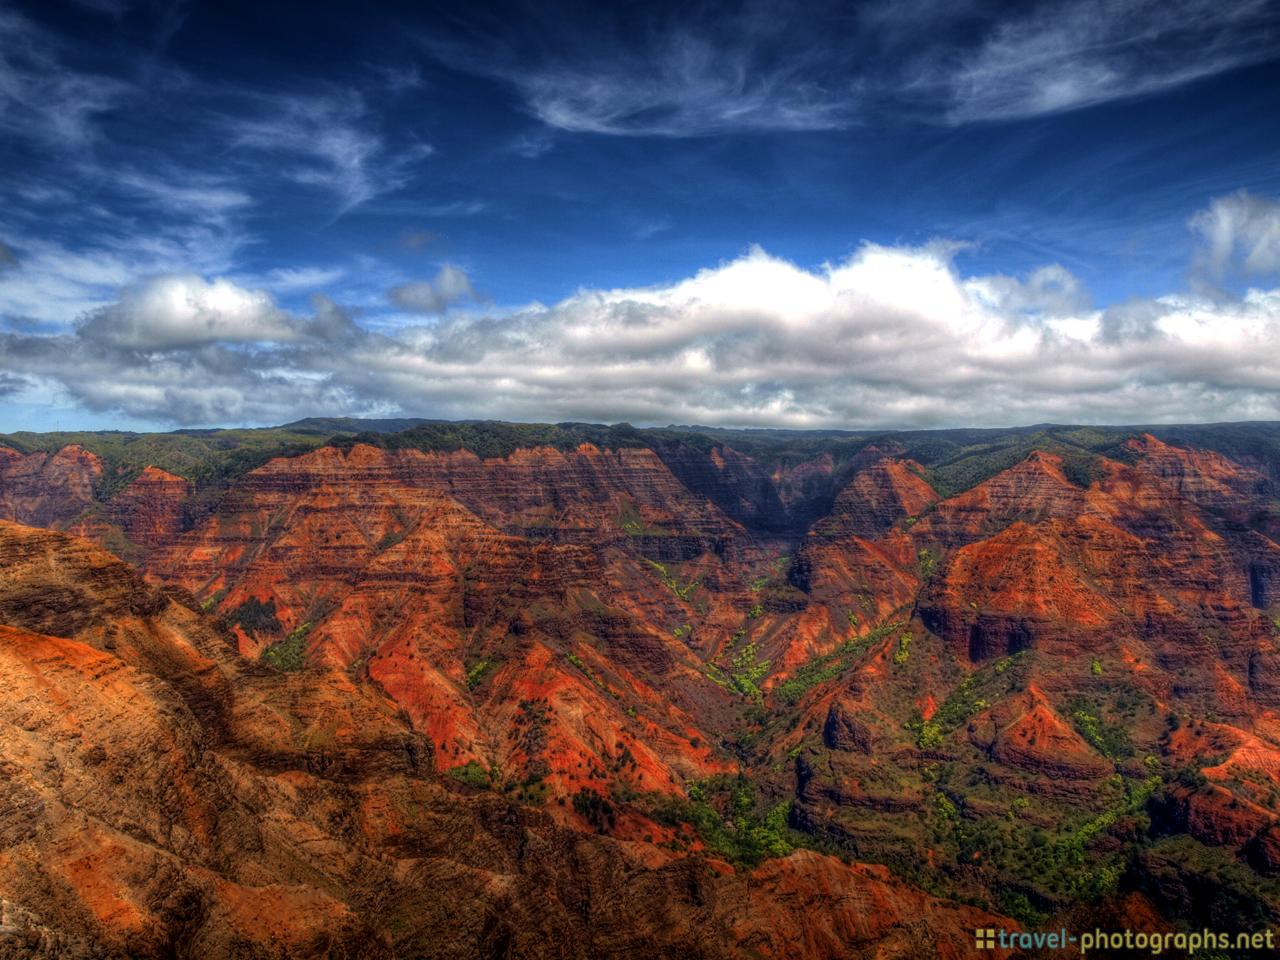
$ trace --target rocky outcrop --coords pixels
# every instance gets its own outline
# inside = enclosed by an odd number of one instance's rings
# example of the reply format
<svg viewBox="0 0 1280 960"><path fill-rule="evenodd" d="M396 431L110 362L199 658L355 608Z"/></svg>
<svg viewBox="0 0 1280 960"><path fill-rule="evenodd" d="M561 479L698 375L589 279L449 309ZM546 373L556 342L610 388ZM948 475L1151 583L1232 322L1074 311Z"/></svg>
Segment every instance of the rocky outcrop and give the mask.
<svg viewBox="0 0 1280 960"><path fill-rule="evenodd" d="M51 454L41 451L23 455L8 448L0 448L0 519L44 527L53 527L72 521L94 503L94 485L104 470L98 457L76 445L68 445Z"/></svg>
<svg viewBox="0 0 1280 960"><path fill-rule="evenodd" d="M1045 775L1054 779L1093 781L1112 773L1113 766L1086 743L1065 719L1057 713L1041 691L1034 688L1026 693L1006 700L970 721L968 727L970 739L999 763L1011 767Z"/></svg>
<svg viewBox="0 0 1280 960"><path fill-rule="evenodd" d="M184 513L183 508L193 486L185 479L148 465L138 477L110 500L105 512L110 521L118 524L132 543L151 548L171 544L182 530Z"/></svg>
<svg viewBox="0 0 1280 960"><path fill-rule="evenodd" d="M1051 520L1072 521L1089 509L1087 493L1069 481L1063 472L1061 457L1035 450L1023 461L965 492L940 502L911 531L918 540L952 548L994 536L1015 522L1032 525Z"/></svg>
<svg viewBox="0 0 1280 960"><path fill-rule="evenodd" d="M872 753L874 745L874 735L870 727L857 717L855 704L837 698L830 705L823 727L823 741L829 749L867 754Z"/></svg>
<svg viewBox="0 0 1280 960"><path fill-rule="evenodd" d="M870 539L881 537L904 520L917 517L939 497L924 478L924 468L914 461L885 456L875 460L855 473L837 495L829 513L813 531L817 537L849 535Z"/></svg>

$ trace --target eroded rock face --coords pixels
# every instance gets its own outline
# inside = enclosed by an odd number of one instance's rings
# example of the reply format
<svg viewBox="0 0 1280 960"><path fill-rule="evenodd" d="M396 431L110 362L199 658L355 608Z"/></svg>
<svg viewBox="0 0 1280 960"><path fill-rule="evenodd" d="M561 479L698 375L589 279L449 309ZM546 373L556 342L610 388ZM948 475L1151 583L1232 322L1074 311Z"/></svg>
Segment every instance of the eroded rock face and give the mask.
<svg viewBox="0 0 1280 960"><path fill-rule="evenodd" d="M94 485L103 472L100 459L78 446L70 445L50 455L40 451L24 455L8 448L0 448L0 519L38 526L52 527L71 521L92 505Z"/></svg>
<svg viewBox="0 0 1280 960"><path fill-rule="evenodd" d="M1274 495L1267 477L1230 459L1142 438L1083 472L1041 450L958 495L940 498L924 467L888 447L772 464L716 444L645 449L525 449L497 459L351 445L275 460L239 478L208 510L190 511L186 480L152 469L100 504L86 458L0 453L0 475L90 478L83 497L54 508L33 479L0 491L46 526L73 529L129 555L134 571L85 542L11 524L0 531L0 623L10 627L12 693L29 711L4 722L37 735L11 808L25 812L0 824L30 846L0 896L30 910L32 892L65 883L41 872L38 837L58 834L79 863L136 862L135 872L85 874L96 886L57 902L57 912L119 925L118 949L155 953L179 937L216 956L237 923L265 935L279 909L299 918L277 936L287 954L307 955L320 928L390 956L546 955L547 944L571 943L584 956L914 956L928 940L941 953L971 949L968 912L877 871L787 847L796 840L893 867L971 901L1079 919L1081 886L1115 874L1117 890L1092 904L1099 916L1166 908L1218 876L1200 861L1272 875L1280 779L1280 640ZM86 690L65 727L35 708L33 663L47 662L69 703ZM727 866L732 843L771 843L763 864ZM88 919L60 933L36 910L30 936L90 937ZM172 898L133 879L160 866L175 869ZM161 757L133 789L112 779L144 756ZM89 742L129 722L140 732L137 746ZM724 833L700 835L691 821L718 817ZM85 802L74 797L100 778L113 788ZM83 726L84 758L44 742L71 743ZM1279 918L1280 900L1263 889L1250 895ZM1079 861L1058 849L1083 835Z"/></svg>
<svg viewBox="0 0 1280 960"><path fill-rule="evenodd" d="M856 705L843 700L835 700L830 705L823 728L823 742L832 750L870 754L874 745L874 735L870 727L857 716Z"/></svg>
<svg viewBox="0 0 1280 960"><path fill-rule="evenodd" d="M1010 767L1043 773L1055 779L1092 782L1111 773L1114 767L1073 729L1069 721L1057 713L1041 691L1033 689L1024 694L1007 700L970 720L969 729L970 738L999 762Z"/></svg>
<svg viewBox="0 0 1280 960"><path fill-rule="evenodd" d="M182 531L184 514L183 507L192 490L192 484L185 479L148 465L137 478L110 500L106 512L111 521L119 525L131 542L149 548L171 544Z"/></svg>
<svg viewBox="0 0 1280 960"><path fill-rule="evenodd" d="M926 933L943 956L960 956L973 925L1005 921L969 907L938 901L875 869L803 851L747 871L557 826L546 813L440 781L421 760L421 739L380 690L319 666L295 676L246 665L207 616L147 585L102 551L59 534L0 523L5 578L0 583L0 744L3 748L0 883L7 937L25 956L94 957L110 954L201 957L600 956L728 958L760 955L835 959L854 951L912 957ZM45 580L87 583L77 602L84 614L56 624L9 601L10 593ZM38 633L18 624L31 621L64 634Z"/></svg>

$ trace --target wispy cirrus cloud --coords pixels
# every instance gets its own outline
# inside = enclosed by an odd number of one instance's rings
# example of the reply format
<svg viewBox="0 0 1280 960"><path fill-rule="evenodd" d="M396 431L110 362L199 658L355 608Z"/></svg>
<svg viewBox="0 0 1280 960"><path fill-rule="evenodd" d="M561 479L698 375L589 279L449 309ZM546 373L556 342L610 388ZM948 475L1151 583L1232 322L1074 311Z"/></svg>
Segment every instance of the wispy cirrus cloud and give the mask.
<svg viewBox="0 0 1280 960"><path fill-rule="evenodd" d="M644 20L617 31L543 23L538 43L486 36L484 49L432 38L426 49L451 66L509 81L531 113L552 128L570 132L630 136L695 137L737 132L834 130L903 117L943 125L1024 119L1152 94L1280 55L1280 11L1267 0L1070 0L1018 5L917 0L909 3L873 3L854 12L818 4L799 17L783 5L757 4L708 18L691 9L678 18Z"/></svg>
<svg viewBox="0 0 1280 960"><path fill-rule="evenodd" d="M1066 3L1042 3L993 19L976 48L938 51L915 78L917 84L942 96L948 123L1031 118L1160 92L1209 76L1274 57L1280 52L1280 26L1275 5L1265 0L1226 3L1221 0L1072 0Z"/></svg>
<svg viewBox="0 0 1280 960"><path fill-rule="evenodd" d="M98 136L97 119L102 115L121 106L137 90L128 82L120 78L66 68L66 44L15 12L0 9L0 129L9 137L38 143L46 149L65 151L83 149Z"/></svg>
<svg viewBox="0 0 1280 960"><path fill-rule="evenodd" d="M689 137L746 131L806 131L844 128L856 117L856 87L844 73L844 57L827 37L817 44L784 29L788 16L722 11L712 19L690 9L686 16L617 31L565 26L561 18L526 26L538 39L557 42L530 44L525 37L485 37L485 50L434 36L425 42L431 55L462 71L494 76L511 83L533 115L550 127L570 132L631 136ZM519 156L536 157L551 147L551 140L526 133L510 146Z"/></svg>
<svg viewBox="0 0 1280 960"><path fill-rule="evenodd" d="M764 66L756 62L750 45L727 48L692 33L676 32L634 58L583 65L551 67L518 77L516 81L532 112L550 126L568 131L626 135L687 136L749 130L809 131L834 129L847 125L856 114L854 91L837 80L833 90L804 73L804 60Z"/></svg>
<svg viewBox="0 0 1280 960"><path fill-rule="evenodd" d="M279 173L295 182L327 189L339 199L342 213L378 196L405 185L416 163L434 152L429 144L417 142L395 151L389 149L385 137L375 129L376 119L361 92L348 88L325 94L260 96L251 98L251 107L226 118L225 123L233 146L283 159Z"/></svg>
<svg viewBox="0 0 1280 960"><path fill-rule="evenodd" d="M336 208L315 207L318 217L345 212L406 185L428 148L412 135L390 138L361 88L329 83L304 96L199 79L149 47L133 58L108 59L41 24L7 10L0 10L0 166L0 207L5 210L4 248L0 253L0 322L69 324L108 303L124 288L152 276L237 274L243 254L262 239L254 231L278 200L282 181L304 185L336 199ZM280 294L309 293L335 278L334 267L257 267L263 285ZM181 21L180 4L158 21L164 40ZM409 74L378 80L379 85L408 89Z"/></svg>
<svg viewBox="0 0 1280 960"><path fill-rule="evenodd" d="M1197 213L1191 220L1191 227L1198 235L1201 243L1196 266L1205 271L1216 281L1233 272L1254 276L1280 273L1280 201L1253 195L1243 190L1227 196L1214 199L1208 208Z"/></svg>

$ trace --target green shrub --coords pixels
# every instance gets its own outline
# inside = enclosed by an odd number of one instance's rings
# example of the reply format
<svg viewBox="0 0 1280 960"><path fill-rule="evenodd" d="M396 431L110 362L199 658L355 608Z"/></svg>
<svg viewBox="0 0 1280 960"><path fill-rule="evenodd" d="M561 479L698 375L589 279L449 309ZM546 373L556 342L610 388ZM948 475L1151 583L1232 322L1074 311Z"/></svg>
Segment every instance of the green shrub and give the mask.
<svg viewBox="0 0 1280 960"><path fill-rule="evenodd" d="M921 580L927 581L935 574L937 561L932 552L927 548L923 548L919 550L917 558L917 568Z"/></svg>
<svg viewBox="0 0 1280 960"><path fill-rule="evenodd" d="M1109 759L1115 760L1131 757L1134 752L1128 734L1121 724L1108 722L1090 705L1081 701L1077 701L1070 705L1070 715L1076 729L1084 739L1100 753Z"/></svg>
<svg viewBox="0 0 1280 960"><path fill-rule="evenodd" d="M908 662L910 655L911 634L903 634L899 639L897 647L892 658L894 664L899 666Z"/></svg>
<svg viewBox="0 0 1280 960"><path fill-rule="evenodd" d="M473 759L462 765L451 768L446 772L450 777L469 786L479 789L485 789L491 786L492 780L492 773L481 764Z"/></svg>
<svg viewBox="0 0 1280 960"><path fill-rule="evenodd" d="M278 670L289 672L299 671L305 666L306 638L314 625L310 623L305 623L294 629L285 639L268 647L263 651L261 659Z"/></svg>
<svg viewBox="0 0 1280 960"><path fill-rule="evenodd" d="M583 787L572 796L572 804L575 811L585 819L599 832L604 833L612 829L616 822L616 812L611 802L593 789Z"/></svg>
<svg viewBox="0 0 1280 960"><path fill-rule="evenodd" d="M467 671L465 681L468 689L474 689L482 682L484 677L494 665L493 661L487 658L479 661L475 664Z"/></svg>
<svg viewBox="0 0 1280 960"><path fill-rule="evenodd" d="M705 845L718 855L738 865L753 866L768 858L785 856L793 850L798 836L787 825L791 804L787 800L768 807L745 776L732 779L720 777L689 785L686 801L664 797L652 814L657 821L672 826L685 822L692 825Z"/></svg>

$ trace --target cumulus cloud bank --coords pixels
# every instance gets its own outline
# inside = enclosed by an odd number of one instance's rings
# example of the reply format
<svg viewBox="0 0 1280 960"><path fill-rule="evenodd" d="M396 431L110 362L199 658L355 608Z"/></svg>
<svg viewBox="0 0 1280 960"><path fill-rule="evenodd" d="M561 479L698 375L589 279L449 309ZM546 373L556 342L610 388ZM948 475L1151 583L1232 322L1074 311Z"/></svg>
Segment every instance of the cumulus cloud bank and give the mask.
<svg viewBox="0 0 1280 960"><path fill-rule="evenodd" d="M116 303L92 313L77 327L81 340L149 351L164 351L217 343L291 341L297 336L292 320L280 311L266 292L246 290L223 278L208 282L194 275L172 275L125 289Z"/></svg>
<svg viewBox="0 0 1280 960"><path fill-rule="evenodd" d="M1280 289L1254 289L1233 300L1179 294L1095 310L1076 277L1054 265L1022 277L961 275L953 246L891 247L867 244L845 261L809 271L758 249L671 285L580 292L559 303L506 312L467 312L385 332L368 331L337 303L317 297L310 316L287 315L266 293L186 275L160 277L130 289L66 334L0 333L0 371L53 383L90 409L183 424L278 422L302 415L392 413L458 418L629 420L638 423L690 422L801 427L914 426L1062 421L1129 422L1280 417Z"/></svg>

